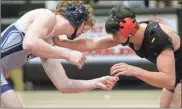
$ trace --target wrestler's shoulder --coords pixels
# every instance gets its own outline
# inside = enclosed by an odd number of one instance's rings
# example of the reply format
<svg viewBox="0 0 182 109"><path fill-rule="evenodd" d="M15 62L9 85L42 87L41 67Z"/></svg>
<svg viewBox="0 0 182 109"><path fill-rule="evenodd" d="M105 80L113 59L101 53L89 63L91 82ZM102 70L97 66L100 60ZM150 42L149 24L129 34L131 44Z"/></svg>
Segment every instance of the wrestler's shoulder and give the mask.
<svg viewBox="0 0 182 109"><path fill-rule="evenodd" d="M55 13L47 9L43 8L38 8L40 9L36 9L32 10L32 13L34 14L29 14L29 15L36 16L35 19L38 19L40 20L43 19L41 20L45 19L47 19L45 20L49 23L52 22L54 26L55 20ZM31 11L29 12L31 13Z"/></svg>
<svg viewBox="0 0 182 109"><path fill-rule="evenodd" d="M48 9L44 8L40 8L32 10L30 12L36 13L40 15L46 14L44 15L55 15L55 13Z"/></svg>

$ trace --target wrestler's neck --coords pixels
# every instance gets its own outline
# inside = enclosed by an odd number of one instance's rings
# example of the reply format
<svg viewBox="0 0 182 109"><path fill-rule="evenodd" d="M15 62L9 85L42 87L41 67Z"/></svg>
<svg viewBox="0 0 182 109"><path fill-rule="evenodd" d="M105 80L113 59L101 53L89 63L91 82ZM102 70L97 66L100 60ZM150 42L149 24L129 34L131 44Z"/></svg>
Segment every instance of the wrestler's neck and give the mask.
<svg viewBox="0 0 182 109"><path fill-rule="evenodd" d="M141 49L139 48L141 47L144 37L145 30L147 26L146 24L139 24L139 28L136 33L135 36L132 36L130 42L132 42L134 45L135 50Z"/></svg>
<svg viewBox="0 0 182 109"><path fill-rule="evenodd" d="M64 17L60 15L56 15L56 26L55 24L56 28L55 26L56 30L55 28L54 36L64 35L71 36L74 31L74 29L70 22Z"/></svg>

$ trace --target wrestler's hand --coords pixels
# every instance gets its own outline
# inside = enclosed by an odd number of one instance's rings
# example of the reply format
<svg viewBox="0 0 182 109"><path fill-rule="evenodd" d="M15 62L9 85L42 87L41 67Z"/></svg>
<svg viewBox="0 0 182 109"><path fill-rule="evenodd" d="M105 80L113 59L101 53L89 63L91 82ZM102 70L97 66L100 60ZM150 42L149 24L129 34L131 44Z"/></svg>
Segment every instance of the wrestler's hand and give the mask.
<svg viewBox="0 0 182 109"><path fill-rule="evenodd" d="M110 70L110 74L116 76L124 75L127 76L134 76L135 74L135 68L137 67L129 65L125 63L119 63L114 65L113 65Z"/></svg>
<svg viewBox="0 0 182 109"><path fill-rule="evenodd" d="M100 88L106 90L112 90L112 89L116 83L119 79L118 77L114 76L103 76L105 77L98 78L96 84L96 88Z"/></svg>
<svg viewBox="0 0 182 109"><path fill-rule="evenodd" d="M67 55L69 55L67 60L68 60L71 64L76 65L80 70L82 67L85 63L86 58L82 52L76 51L69 51L71 52Z"/></svg>

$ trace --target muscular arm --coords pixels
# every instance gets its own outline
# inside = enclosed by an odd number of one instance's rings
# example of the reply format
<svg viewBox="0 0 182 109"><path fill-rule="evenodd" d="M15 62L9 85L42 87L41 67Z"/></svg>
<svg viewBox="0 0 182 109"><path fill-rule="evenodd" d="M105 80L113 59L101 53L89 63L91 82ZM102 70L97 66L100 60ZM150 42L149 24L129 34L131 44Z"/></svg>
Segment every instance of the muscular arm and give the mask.
<svg viewBox="0 0 182 109"><path fill-rule="evenodd" d="M175 63L173 51L171 49L167 49L164 51L158 56L157 61L157 65L159 72L152 72L144 70L140 68L135 68L136 72L135 76L140 79L144 81L149 84L150 84L154 86L163 88L172 89L174 88L175 80Z"/></svg>
<svg viewBox="0 0 182 109"><path fill-rule="evenodd" d="M55 24L55 15L52 13L44 13L46 14L37 15L32 23L29 27L27 31L26 32L25 37L23 43L23 49L24 49L37 56L45 58L67 58L68 52L67 50L63 50L58 47L56 47L52 46L43 40L45 37L49 35L53 28Z"/></svg>
<svg viewBox="0 0 182 109"><path fill-rule="evenodd" d="M59 60L53 59L45 59L41 58L42 64L48 76L59 91L63 93L77 93L91 90L95 88L99 88L98 87L96 83L98 80L99 79L85 80L77 80L69 79L66 74L64 69Z"/></svg>
<svg viewBox="0 0 182 109"><path fill-rule="evenodd" d="M105 36L97 38L81 38L70 41L71 40L61 40L63 41L59 40L58 36L56 39L56 45L63 47L64 47L75 50L82 51L91 51L95 50L104 49L115 46L119 43L115 40L115 38L114 40L112 35L108 35L106 36Z"/></svg>

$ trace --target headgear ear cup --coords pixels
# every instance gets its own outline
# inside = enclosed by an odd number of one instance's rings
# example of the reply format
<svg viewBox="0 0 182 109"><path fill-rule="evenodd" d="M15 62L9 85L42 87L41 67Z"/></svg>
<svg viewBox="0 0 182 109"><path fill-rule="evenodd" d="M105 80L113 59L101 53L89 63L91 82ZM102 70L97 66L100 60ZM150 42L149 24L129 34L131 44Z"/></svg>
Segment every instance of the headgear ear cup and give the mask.
<svg viewBox="0 0 182 109"><path fill-rule="evenodd" d="M131 36L135 35L137 28L136 30L137 27L136 20L132 18L128 17L127 18L121 19L121 21L119 25L120 27L120 31L122 35L128 37L130 34Z"/></svg>
<svg viewBox="0 0 182 109"><path fill-rule="evenodd" d="M83 6L85 5L81 3L81 4L77 6L67 5L62 6L65 8L65 12L64 14L65 16L69 21L75 29L74 33L69 37L68 38L68 39L73 40L77 37L76 34L79 27L80 27L84 20L86 20L88 18L88 14L85 6Z"/></svg>

